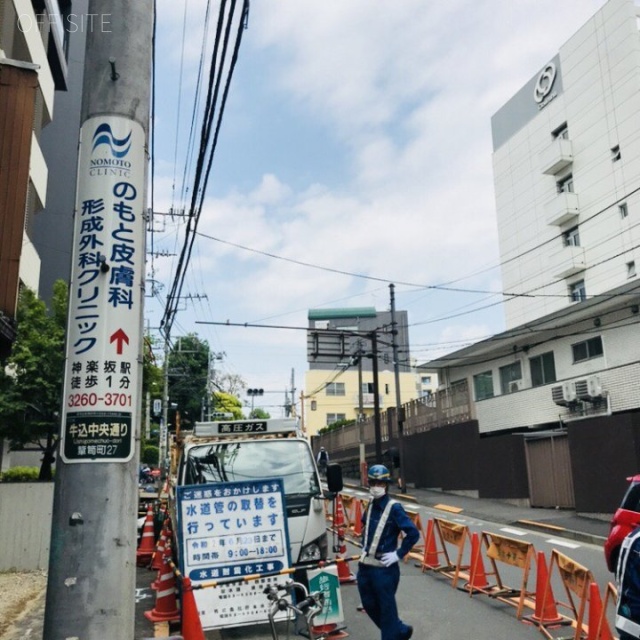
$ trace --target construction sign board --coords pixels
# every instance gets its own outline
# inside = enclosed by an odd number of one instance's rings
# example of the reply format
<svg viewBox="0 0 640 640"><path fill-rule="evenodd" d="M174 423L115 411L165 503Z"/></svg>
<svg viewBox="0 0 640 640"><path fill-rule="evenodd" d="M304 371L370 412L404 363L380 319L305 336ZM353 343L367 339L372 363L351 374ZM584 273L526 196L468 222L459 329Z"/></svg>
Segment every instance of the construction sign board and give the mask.
<svg viewBox="0 0 640 640"><path fill-rule="evenodd" d="M322 611L314 618L314 625L343 624L344 619L340 588L340 583L338 575L338 569L336 565L331 565L320 569L307 571L310 593L318 592L322 592L324 596L324 605Z"/></svg>
<svg viewBox="0 0 640 640"><path fill-rule="evenodd" d="M280 478L253 481L177 486L177 521L181 571L196 586L237 577L237 582L194 590L203 629L224 628L266 622L268 618L269 603L264 593L265 586L276 581L277 577L243 581L245 577L282 571L290 567L289 543L283 485Z"/></svg>

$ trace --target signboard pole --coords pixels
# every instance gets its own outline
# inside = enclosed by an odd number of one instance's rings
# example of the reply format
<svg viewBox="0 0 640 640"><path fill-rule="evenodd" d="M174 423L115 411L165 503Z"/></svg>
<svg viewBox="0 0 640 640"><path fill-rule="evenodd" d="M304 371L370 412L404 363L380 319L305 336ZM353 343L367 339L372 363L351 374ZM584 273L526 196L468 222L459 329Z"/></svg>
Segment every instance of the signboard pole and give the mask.
<svg viewBox="0 0 640 640"><path fill-rule="evenodd" d="M93 19L83 24L87 31L71 269L64 389L59 450L56 471L47 592L43 635L49 640L121 638L134 638L136 529L139 447L142 411L142 348L145 260L145 223L153 11L153 0L90 0L88 14Z"/></svg>

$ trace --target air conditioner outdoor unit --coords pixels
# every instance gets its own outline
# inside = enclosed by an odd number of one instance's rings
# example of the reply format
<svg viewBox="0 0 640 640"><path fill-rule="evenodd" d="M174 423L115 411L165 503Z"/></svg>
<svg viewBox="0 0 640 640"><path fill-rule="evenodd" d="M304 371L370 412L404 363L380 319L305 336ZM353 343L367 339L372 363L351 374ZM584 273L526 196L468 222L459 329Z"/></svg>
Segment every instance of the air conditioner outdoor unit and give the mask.
<svg viewBox="0 0 640 640"><path fill-rule="evenodd" d="M577 399L575 387L572 382L566 382L560 385L552 387L552 398L553 402L561 406L569 406L575 403Z"/></svg>
<svg viewBox="0 0 640 640"><path fill-rule="evenodd" d="M576 393L579 399L589 402L598 401L602 396L602 388L599 377L594 375L582 380L577 380L575 384L576 389Z"/></svg>
<svg viewBox="0 0 640 640"><path fill-rule="evenodd" d="M513 393L519 391L522 387L522 382L521 380L517 380L515 381L511 381L509 384L509 393Z"/></svg>

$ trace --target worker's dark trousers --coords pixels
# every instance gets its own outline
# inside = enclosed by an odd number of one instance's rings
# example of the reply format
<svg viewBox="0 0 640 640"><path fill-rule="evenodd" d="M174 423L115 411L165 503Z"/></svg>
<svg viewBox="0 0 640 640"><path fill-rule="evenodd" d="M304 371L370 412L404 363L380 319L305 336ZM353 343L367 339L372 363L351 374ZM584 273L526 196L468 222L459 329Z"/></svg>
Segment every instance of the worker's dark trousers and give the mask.
<svg viewBox="0 0 640 640"><path fill-rule="evenodd" d="M400 570L398 562L389 567L375 567L363 564L359 564L357 579L358 588L362 604L367 614L381 631L381 640L405 640L409 630L407 626L399 619L395 595L399 584Z"/></svg>

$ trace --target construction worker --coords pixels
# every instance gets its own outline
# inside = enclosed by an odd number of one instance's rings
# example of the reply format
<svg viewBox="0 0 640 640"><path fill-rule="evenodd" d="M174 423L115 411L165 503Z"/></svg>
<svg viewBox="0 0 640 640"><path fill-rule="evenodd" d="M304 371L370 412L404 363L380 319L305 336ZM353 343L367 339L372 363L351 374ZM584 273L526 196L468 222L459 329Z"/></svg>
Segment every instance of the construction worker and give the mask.
<svg viewBox="0 0 640 640"><path fill-rule="evenodd" d="M317 463L319 471L322 476L325 476L329 460L329 456L327 452L324 447L320 447L320 449L317 458Z"/></svg>
<svg viewBox="0 0 640 640"><path fill-rule="evenodd" d="M381 630L381 640L407 640L412 637L413 627L404 623L399 619L395 595L400 581L400 561L418 541L420 535L419 531L400 503L390 498L387 491L392 477L387 467L377 463L369 468L368 477L371 499L362 518L363 530L363 552L360 558L357 576L357 582L363 608L374 623ZM400 547L397 546L400 532L404 534Z"/></svg>
<svg viewBox="0 0 640 640"><path fill-rule="evenodd" d="M615 625L619 633L620 640L627 640L640 638L640 526L626 536L621 545L616 570L616 580L618 588L618 600Z"/></svg>

